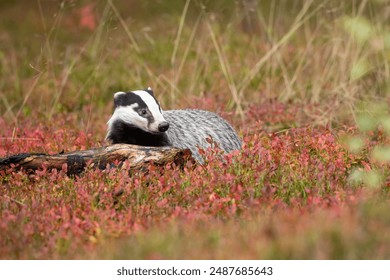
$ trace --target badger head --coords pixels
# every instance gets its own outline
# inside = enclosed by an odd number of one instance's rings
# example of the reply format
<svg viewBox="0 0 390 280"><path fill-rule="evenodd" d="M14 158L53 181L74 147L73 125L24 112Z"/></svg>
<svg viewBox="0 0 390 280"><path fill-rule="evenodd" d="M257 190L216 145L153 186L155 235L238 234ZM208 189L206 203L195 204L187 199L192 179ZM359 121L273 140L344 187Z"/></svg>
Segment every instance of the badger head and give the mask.
<svg viewBox="0 0 390 280"><path fill-rule="evenodd" d="M153 134L163 134L169 127L169 123L164 119L161 108L158 102L155 98L152 90L149 88L145 90L139 90L128 92L118 92L114 94L114 113L107 123L108 127L108 131L107 138L111 138L108 136L113 132L116 122L122 122L131 127Z"/></svg>

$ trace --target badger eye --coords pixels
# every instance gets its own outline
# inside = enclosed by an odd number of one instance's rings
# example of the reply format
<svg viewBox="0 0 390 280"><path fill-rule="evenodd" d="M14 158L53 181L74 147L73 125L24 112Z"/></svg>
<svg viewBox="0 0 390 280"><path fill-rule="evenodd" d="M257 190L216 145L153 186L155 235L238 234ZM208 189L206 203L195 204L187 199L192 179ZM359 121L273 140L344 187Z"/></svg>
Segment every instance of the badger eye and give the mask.
<svg viewBox="0 0 390 280"><path fill-rule="evenodd" d="M141 115L146 115L147 114L147 110L146 109L142 109L140 112Z"/></svg>

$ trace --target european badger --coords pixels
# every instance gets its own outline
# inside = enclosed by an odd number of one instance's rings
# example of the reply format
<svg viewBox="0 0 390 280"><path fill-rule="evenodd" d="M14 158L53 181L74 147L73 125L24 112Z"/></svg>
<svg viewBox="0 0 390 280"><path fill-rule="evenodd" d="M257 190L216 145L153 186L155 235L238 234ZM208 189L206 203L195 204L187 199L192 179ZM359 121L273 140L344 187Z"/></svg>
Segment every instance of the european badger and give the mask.
<svg viewBox="0 0 390 280"><path fill-rule="evenodd" d="M200 110L191 109L162 111L159 103L155 98L152 90L149 88L145 90L139 90L128 92L118 92L114 94L114 113L107 123L108 127L108 132L106 138L114 143L123 143L146 146L171 146L179 148L186 148L190 149L194 158L199 162L204 162L197 148L206 148L210 145L205 138L211 138L214 142L218 143L219 147L226 152L241 149L241 141L230 124L216 114L211 112Z"/></svg>

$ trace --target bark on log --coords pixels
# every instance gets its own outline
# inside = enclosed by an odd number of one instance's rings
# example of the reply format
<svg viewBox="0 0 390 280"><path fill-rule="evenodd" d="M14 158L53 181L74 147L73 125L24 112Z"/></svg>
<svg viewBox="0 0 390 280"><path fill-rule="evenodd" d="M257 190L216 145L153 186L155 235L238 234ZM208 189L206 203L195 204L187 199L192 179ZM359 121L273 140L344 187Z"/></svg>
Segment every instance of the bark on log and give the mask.
<svg viewBox="0 0 390 280"><path fill-rule="evenodd" d="M127 161L129 169L135 169L140 168L152 162L158 165L162 165L171 162L181 166L188 160L191 159L191 151L168 147L148 147L123 144L116 144L108 146L87 150L56 154L55 155L32 153L26 153L14 155L9 157L0 159L0 171L13 166L17 169L22 168L27 171L32 171L46 167L48 169L56 169L61 170L66 163L68 175L73 175L81 173L89 162L93 163L94 167L104 169L109 164L113 164L119 162Z"/></svg>

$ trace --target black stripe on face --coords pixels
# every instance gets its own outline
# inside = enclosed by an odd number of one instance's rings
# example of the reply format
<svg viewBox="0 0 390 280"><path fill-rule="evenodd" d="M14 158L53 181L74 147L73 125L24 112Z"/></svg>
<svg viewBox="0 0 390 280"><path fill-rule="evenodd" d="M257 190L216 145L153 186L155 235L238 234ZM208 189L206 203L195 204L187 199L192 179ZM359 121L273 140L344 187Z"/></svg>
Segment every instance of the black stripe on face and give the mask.
<svg viewBox="0 0 390 280"><path fill-rule="evenodd" d="M148 107L141 97L136 94L132 92L128 92L126 93L121 93L117 94L114 98L114 107L116 108L121 106L123 107L130 106L136 104L138 105L132 109L137 113L142 117L143 117L147 119L149 124L154 122L154 118Z"/></svg>
<svg viewBox="0 0 390 280"><path fill-rule="evenodd" d="M120 106L129 106L134 104L138 104L138 107L143 108L147 108L147 106L145 102L143 101L141 97L137 95L132 92L129 92L125 93L119 93L115 95L114 100L114 104L115 108L119 107Z"/></svg>

